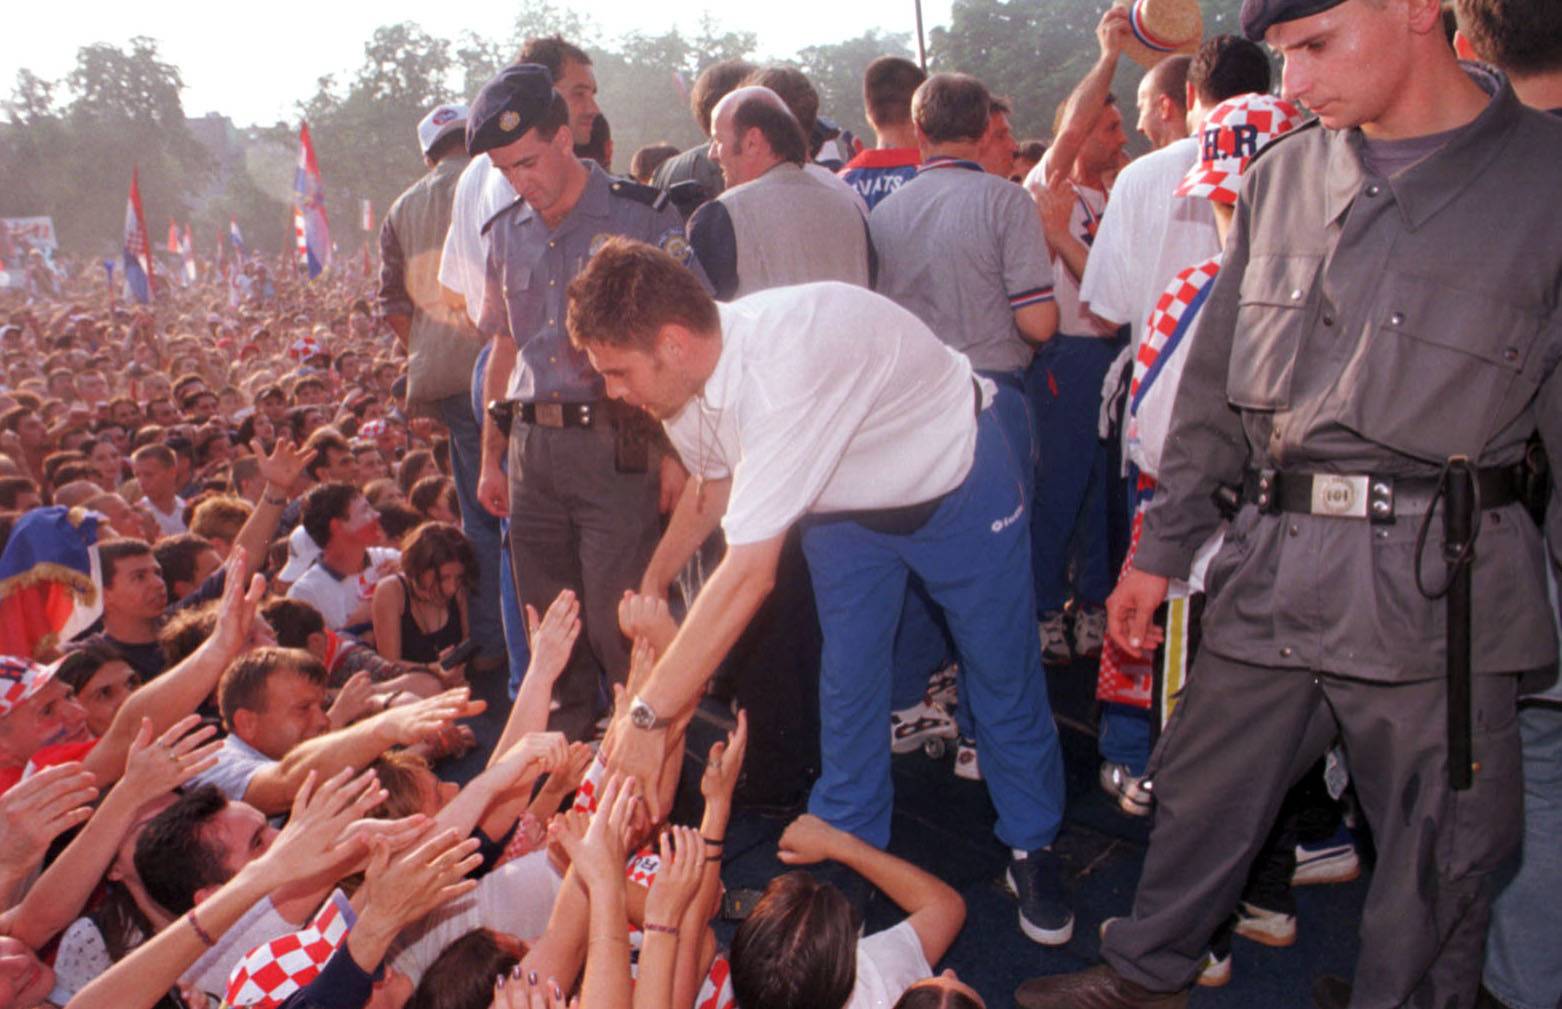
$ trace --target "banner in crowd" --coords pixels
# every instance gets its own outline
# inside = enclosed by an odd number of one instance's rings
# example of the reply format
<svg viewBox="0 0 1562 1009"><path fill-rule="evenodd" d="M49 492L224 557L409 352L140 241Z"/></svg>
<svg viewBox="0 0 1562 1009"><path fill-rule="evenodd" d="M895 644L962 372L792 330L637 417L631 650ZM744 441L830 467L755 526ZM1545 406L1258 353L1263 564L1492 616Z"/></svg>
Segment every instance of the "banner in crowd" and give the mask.
<svg viewBox="0 0 1562 1009"><path fill-rule="evenodd" d="M138 183L138 169L133 169L126 211L122 252L127 294L142 304L150 303L153 295L151 247L144 217Z"/></svg>
<svg viewBox="0 0 1562 1009"><path fill-rule="evenodd" d="M0 218L0 245L7 244L17 249L23 249L29 247L52 251L58 248L57 240L52 218L47 216L36 217Z"/></svg>
<svg viewBox="0 0 1562 1009"><path fill-rule="evenodd" d="M330 262L331 239L324 201L324 190L308 127L306 123L301 125L299 158L295 174L295 195L294 210L295 232L301 264L306 266L311 279L317 277Z"/></svg>

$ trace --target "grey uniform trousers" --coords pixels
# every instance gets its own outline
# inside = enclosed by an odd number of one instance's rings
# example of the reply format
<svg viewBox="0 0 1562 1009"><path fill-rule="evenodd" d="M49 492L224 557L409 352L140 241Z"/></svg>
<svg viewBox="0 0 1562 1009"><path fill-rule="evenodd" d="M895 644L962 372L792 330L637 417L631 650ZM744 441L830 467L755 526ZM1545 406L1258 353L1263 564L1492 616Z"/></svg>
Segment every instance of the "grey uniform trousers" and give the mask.
<svg viewBox="0 0 1562 1009"><path fill-rule="evenodd" d="M1455 793L1446 785L1445 686L1441 680L1391 684L1239 663L1204 650L1195 661L1187 693L1151 758L1157 816L1131 916L1112 924L1101 954L1120 974L1151 989L1170 991L1192 984L1212 933L1234 909L1252 860L1261 848L1287 791L1340 733L1360 800L1379 852L1360 926L1361 942L1351 1005L1354 1009L1386 1009L1399 1006L1469 1007L1476 996L1489 911L1488 876L1517 844L1521 814L1520 750L1516 716L1517 676L1481 675L1474 680L1474 754L1478 767L1471 790Z"/></svg>
<svg viewBox="0 0 1562 1009"><path fill-rule="evenodd" d="M637 588L660 536L657 503L660 477L654 462L649 473L619 473L614 464L614 429L606 422L590 428L544 428L516 421L509 439L510 548L518 595L522 606L533 606L541 616L561 590L573 589L581 603L582 630L569 663L555 687L550 727L574 739L589 738L601 704L611 702L610 682L625 682L630 645L618 629L617 608L624 590Z"/></svg>

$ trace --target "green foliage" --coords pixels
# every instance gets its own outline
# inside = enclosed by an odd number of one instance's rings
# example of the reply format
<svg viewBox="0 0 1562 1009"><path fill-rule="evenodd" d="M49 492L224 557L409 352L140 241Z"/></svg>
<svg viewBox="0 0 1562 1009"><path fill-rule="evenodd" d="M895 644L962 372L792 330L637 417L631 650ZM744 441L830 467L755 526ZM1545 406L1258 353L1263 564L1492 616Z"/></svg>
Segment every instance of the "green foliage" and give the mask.
<svg viewBox="0 0 1562 1009"><path fill-rule="evenodd" d="M876 30L870 30L859 37L836 43L806 47L798 53L798 66L809 78L819 93L821 110L838 124L851 131L870 145L875 141L867 122L862 99L862 79L868 64L880 56L891 55L915 59L909 46L910 36L904 33L882 33Z"/></svg>

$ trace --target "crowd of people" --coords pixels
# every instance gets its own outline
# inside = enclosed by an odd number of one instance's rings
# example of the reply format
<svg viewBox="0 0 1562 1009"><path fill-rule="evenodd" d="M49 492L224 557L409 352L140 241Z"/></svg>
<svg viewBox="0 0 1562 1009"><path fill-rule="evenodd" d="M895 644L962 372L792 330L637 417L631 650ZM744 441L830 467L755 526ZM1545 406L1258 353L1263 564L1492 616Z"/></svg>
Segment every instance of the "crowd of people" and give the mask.
<svg viewBox="0 0 1562 1009"><path fill-rule="evenodd" d="M1296 885L1354 880L1375 847L1354 979L1319 978L1317 1007L1562 1005L1555 843L1559 746L1554 548L1562 520L1536 457L1556 447L1562 233L1543 194L1562 157L1561 16L1544 0L1245 0L1240 34L1205 34L1196 0L1125 0L1100 16L1094 60L1039 141L1016 139L1009 117L1027 98L887 55L866 67L862 101L877 144L843 139L798 69L724 60L699 75L690 108L708 143L637 150L620 177L589 54L561 37L534 38L468 102L440 105L407 130L428 164L385 216L378 277L349 266L310 279L290 255L130 302L69 256L0 299L0 636L0 959L0 1007L286 1006L290 1009L972 1009L985 996L938 966L966 922L961 894L928 871L890 853L894 753L951 754L918 766L985 783L1022 934L1045 947L1071 943L1075 918L1062 857L1065 766L1046 676L1096 678L1100 786L1123 815L1155 817L1134 904L1101 926L1101 966L1027 981L1012 996L1023 1009L1174 1007L1231 978L1233 937L1284 947L1297 941ZM745 808L786 815L778 875L751 906L722 899L728 823ZM1446 676L1460 619L1471 648L1469 751L1457 748ZM1131 159L1114 79L1124 59L1143 67L1134 105L1150 153ZM1473 580L1474 622L1427 589L1422 564ZM1479 550L1442 525L1467 473ZM861 934L867 886L905 912L894 928ZM732 729L695 753L689 724L700 707ZM469 720L505 701L497 740L480 739Z"/></svg>

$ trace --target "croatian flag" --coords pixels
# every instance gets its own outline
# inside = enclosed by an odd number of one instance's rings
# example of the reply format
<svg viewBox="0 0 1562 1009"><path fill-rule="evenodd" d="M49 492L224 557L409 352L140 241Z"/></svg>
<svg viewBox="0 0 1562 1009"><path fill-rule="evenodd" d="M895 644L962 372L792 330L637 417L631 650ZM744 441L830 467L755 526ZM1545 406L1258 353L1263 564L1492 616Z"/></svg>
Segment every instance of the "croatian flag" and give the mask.
<svg viewBox="0 0 1562 1009"><path fill-rule="evenodd" d="M122 251L126 287L129 294L142 304L150 304L153 294L150 243L144 217L138 183L138 169L133 169L125 218Z"/></svg>
<svg viewBox="0 0 1562 1009"><path fill-rule="evenodd" d="M17 520L0 560L0 654L49 659L60 642L68 640L92 624L101 612L101 572L97 549L100 515L83 509L53 506L30 509Z"/></svg>
<svg viewBox="0 0 1562 1009"><path fill-rule="evenodd" d="M325 207L323 186L307 123L301 125L299 158L295 174L295 201L294 205L295 229L302 263L306 265L311 279L317 277L330 262L331 239Z"/></svg>
<svg viewBox="0 0 1562 1009"><path fill-rule="evenodd" d="M230 221L228 233L228 239L239 260L242 261L245 247L242 234L234 218L230 217Z"/></svg>

